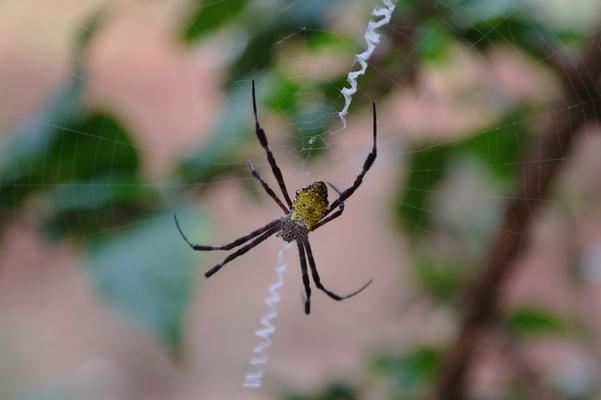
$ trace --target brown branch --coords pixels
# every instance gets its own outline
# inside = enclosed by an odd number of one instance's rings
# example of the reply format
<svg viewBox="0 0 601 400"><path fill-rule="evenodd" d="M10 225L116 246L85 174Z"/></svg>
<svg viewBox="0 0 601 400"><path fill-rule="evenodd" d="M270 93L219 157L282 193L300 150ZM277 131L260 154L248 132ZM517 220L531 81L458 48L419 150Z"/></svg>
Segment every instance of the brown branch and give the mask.
<svg viewBox="0 0 601 400"><path fill-rule="evenodd" d="M516 260L526 246L525 240L536 212L561 167L562 163L585 124L597 120L601 117L601 92L598 81L601 71L601 30L594 35L579 64L566 72L568 78L564 80L564 95L560 102L561 109L555 113L545 132L537 138L518 178L514 196L507 200L501 224L489 257L483 268L482 273L470 288L464 309L464 314L457 339L450 348L450 352L442 371L441 379L434 395L434 399L463 399L467 374L483 335L496 315L498 309L503 285L516 266ZM558 160L553 162L540 162L540 160Z"/></svg>

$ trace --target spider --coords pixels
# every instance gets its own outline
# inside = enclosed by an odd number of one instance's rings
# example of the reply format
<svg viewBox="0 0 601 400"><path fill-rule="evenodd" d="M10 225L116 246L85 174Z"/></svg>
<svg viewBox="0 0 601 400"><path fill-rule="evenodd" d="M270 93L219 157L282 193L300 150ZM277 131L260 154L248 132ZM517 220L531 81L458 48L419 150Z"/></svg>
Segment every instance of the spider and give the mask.
<svg viewBox="0 0 601 400"><path fill-rule="evenodd" d="M205 273L206 278L210 277L220 270L226 264L247 252L275 234L287 242L296 241L298 249L303 284L305 289L304 304L304 310L306 314L310 314L310 302L311 290L309 276L307 268L307 258L315 286L324 292L331 298L337 301L345 300L358 294L371 284L371 279L357 290L345 295L339 295L325 288L321 282L308 238L310 232L314 231L340 216L344 210L344 201L350 197L361 184L365 175L373 164L377 154L376 145L377 125L375 104L372 104L373 116L373 147L364 162L362 169L355 179L352 185L342 192L329 182L327 183L338 196L332 203L328 204L328 192L326 184L320 180L296 191L294 202L290 199L282 173L269 147L267 137L258 120L254 79L252 85L252 99L255 122L255 131L259 142L266 153L267 159L285 200L285 205L260 175L251 162L247 163L252 175L256 178L265 191L284 212L284 216L276 219L244 236L224 245L205 245L192 243L183 232L175 214L174 218L176 226L181 236L194 251L230 250L243 245Z"/></svg>

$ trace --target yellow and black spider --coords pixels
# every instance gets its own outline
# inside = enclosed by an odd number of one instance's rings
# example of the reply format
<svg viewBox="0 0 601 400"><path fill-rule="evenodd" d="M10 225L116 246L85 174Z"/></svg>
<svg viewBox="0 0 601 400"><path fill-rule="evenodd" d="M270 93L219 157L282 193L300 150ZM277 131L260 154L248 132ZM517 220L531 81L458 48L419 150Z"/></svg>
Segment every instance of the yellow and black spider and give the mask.
<svg viewBox="0 0 601 400"><path fill-rule="evenodd" d="M249 160L248 165L252 175L256 178L267 193L278 205L284 211L285 215L270 222L266 225L228 244L217 246L195 244L190 241L183 232L175 215L174 217L177 228L183 238L194 251L230 250L247 242L253 240L229 255L204 274L207 278L219 271L224 265L247 252L275 234L287 242L297 241L303 283L305 290L305 313L310 314L310 299L311 291L306 258L308 258L313 280L317 288L323 291L331 298L338 301L350 298L364 290L373 281L370 280L360 288L344 296L338 295L325 288L321 283L308 238L309 232L314 231L341 215L344 210L344 201L350 197L361 184L365 175L372 165L377 156L376 143L377 129L375 104L373 104L373 146L364 163L362 170L356 177L352 185L342 192L328 181L328 185L338 194L338 198L328 205L328 194L326 185L322 182L315 182L306 187L299 189L293 203L290 198L281 172L269 147L266 135L258 122L254 80L252 86L252 96L256 135L267 156L268 161L286 202L287 208L259 174Z"/></svg>

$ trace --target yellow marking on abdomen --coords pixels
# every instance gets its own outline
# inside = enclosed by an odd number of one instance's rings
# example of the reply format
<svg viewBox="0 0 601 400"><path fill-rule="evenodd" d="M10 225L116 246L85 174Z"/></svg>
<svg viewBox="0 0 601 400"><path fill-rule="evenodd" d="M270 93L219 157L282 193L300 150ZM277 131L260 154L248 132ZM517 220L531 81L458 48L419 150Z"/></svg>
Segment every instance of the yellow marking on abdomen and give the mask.
<svg viewBox="0 0 601 400"><path fill-rule="evenodd" d="M316 224L325 214L328 207L327 192L327 186L322 182L316 182L308 186L297 191L295 197L291 219L295 221L300 221L310 230L312 226Z"/></svg>

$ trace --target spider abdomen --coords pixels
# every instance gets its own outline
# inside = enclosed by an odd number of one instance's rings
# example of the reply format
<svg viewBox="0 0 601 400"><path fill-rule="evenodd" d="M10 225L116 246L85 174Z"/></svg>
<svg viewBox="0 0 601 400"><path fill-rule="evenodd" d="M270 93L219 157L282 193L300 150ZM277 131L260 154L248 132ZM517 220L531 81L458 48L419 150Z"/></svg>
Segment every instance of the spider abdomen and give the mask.
<svg viewBox="0 0 601 400"><path fill-rule="evenodd" d="M295 198L291 218L293 221L297 221L305 225L308 230L320 220L322 219L328 209L327 188L324 182L316 182L306 187L298 190Z"/></svg>

